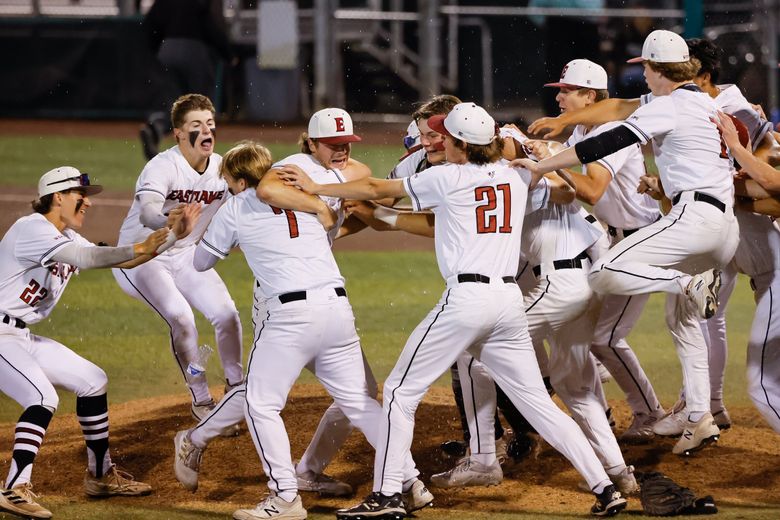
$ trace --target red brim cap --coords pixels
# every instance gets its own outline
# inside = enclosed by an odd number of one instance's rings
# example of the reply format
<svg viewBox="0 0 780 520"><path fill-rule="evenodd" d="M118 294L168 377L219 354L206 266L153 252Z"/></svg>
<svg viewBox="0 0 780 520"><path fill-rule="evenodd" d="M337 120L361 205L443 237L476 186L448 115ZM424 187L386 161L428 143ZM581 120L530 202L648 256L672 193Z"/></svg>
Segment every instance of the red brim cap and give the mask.
<svg viewBox="0 0 780 520"><path fill-rule="evenodd" d="M544 84L544 87L569 88L574 89L584 88L582 86L558 82L555 83L550 83Z"/></svg>
<svg viewBox="0 0 780 520"><path fill-rule="evenodd" d="M313 138L317 141L321 142L325 144L333 145L337 145L349 143L358 142L362 140L360 136L354 135L348 135L344 136L338 136L319 138Z"/></svg>
<svg viewBox="0 0 780 520"><path fill-rule="evenodd" d="M446 135L452 136L450 132L445 128L444 124L444 120L446 117L446 115L435 115L430 117L427 121L429 128L436 132L441 134Z"/></svg>
<svg viewBox="0 0 780 520"><path fill-rule="evenodd" d="M635 57L630 59L625 62L627 63L640 63L644 61L646 61L643 57L639 56L641 57Z"/></svg>

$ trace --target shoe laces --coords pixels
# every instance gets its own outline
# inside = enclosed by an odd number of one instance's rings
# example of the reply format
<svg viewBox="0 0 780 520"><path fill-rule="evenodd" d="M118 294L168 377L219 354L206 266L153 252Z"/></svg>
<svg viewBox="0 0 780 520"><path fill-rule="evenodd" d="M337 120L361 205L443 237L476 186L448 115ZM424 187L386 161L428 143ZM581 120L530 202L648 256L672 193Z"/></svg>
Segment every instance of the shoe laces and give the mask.
<svg viewBox="0 0 780 520"><path fill-rule="evenodd" d="M134 483L134 477L129 473L118 468L116 464L112 464L108 471L105 472L103 476L104 479L113 479L118 486L125 486Z"/></svg>
<svg viewBox="0 0 780 520"><path fill-rule="evenodd" d="M38 496L32 489L32 482L27 482L15 487L11 489L19 496L29 503L35 502Z"/></svg>
<svg viewBox="0 0 780 520"><path fill-rule="evenodd" d="M194 470L198 469L201 463L203 452L204 450L195 446L189 438L189 436L185 436L183 441L180 447L179 456L187 467Z"/></svg>

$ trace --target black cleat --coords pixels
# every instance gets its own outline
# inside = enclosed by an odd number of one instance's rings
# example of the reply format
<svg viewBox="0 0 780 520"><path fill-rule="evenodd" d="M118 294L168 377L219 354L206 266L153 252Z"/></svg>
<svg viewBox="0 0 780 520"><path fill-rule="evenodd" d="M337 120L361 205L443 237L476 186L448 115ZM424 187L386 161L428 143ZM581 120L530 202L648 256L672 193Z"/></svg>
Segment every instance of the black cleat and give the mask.
<svg viewBox="0 0 780 520"><path fill-rule="evenodd" d="M608 485L601 493L596 495L596 501L591 510L591 515L604 517L614 516L627 507L627 502L616 489L614 485Z"/></svg>
<svg viewBox="0 0 780 520"><path fill-rule="evenodd" d="M160 138L155 128L151 124L147 123L140 129L140 138L142 145L144 155L148 161L150 160L158 154Z"/></svg>
<svg viewBox="0 0 780 520"><path fill-rule="evenodd" d="M468 446L465 442L456 440L449 440L444 442L440 445L440 449L447 455L451 457L455 457L459 458L465 456L468 448Z"/></svg>
<svg viewBox="0 0 780 520"><path fill-rule="evenodd" d="M396 493L390 496L385 496L378 492L371 492L363 502L351 508L337 510L336 514L337 520L401 520L407 516L401 493Z"/></svg>

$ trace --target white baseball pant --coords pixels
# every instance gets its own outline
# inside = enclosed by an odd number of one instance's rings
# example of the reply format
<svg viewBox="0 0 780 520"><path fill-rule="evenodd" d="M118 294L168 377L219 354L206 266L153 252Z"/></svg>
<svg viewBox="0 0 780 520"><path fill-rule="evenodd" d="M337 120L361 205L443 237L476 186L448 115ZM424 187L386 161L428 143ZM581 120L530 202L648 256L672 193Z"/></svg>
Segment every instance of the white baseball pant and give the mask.
<svg viewBox="0 0 780 520"><path fill-rule="evenodd" d="M754 277L751 281L757 306L752 326L747 352L747 370L748 392L753 402L765 419L776 432L780 434L780 271L773 271Z"/></svg>

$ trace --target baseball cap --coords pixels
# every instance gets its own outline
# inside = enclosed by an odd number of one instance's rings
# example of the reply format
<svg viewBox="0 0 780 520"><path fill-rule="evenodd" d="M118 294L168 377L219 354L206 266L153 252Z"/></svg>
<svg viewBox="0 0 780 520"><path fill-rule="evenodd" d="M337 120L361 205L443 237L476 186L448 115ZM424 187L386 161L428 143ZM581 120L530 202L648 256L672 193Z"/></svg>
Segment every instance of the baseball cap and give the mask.
<svg viewBox="0 0 780 520"><path fill-rule="evenodd" d="M491 143L498 133L495 121L483 108L475 104L475 103L458 103L447 115L434 115L428 119L428 126L433 130L444 135L448 135L470 144L481 145L486 145Z"/></svg>
<svg viewBox="0 0 780 520"><path fill-rule="evenodd" d="M353 123L349 114L344 110L337 108L325 108L312 115L309 121L308 128L308 136L324 143L335 145L361 141L361 138L353 133Z"/></svg>
<svg viewBox="0 0 780 520"><path fill-rule="evenodd" d="M416 121L413 120L408 126L407 129L406 134L403 140L404 145L407 150L419 144L420 144L420 131Z"/></svg>
<svg viewBox="0 0 780 520"><path fill-rule="evenodd" d="M582 87L601 90L608 88L608 78L605 69L599 65L587 59L575 59L566 64L562 70L559 82L545 84L544 87Z"/></svg>
<svg viewBox="0 0 780 520"><path fill-rule="evenodd" d="M68 166L62 166L46 172L40 179L38 186L38 196L40 198L53 193L74 189L82 190L87 195L93 195L101 192L104 188L100 185L91 185L88 174L82 173L74 167Z"/></svg>
<svg viewBox="0 0 780 520"><path fill-rule="evenodd" d="M643 46L641 56L629 59L626 63L636 63L646 61L653 61L659 63L678 63L690 61L690 56L688 47L684 39L679 35L671 31L665 30L655 30L646 37Z"/></svg>

